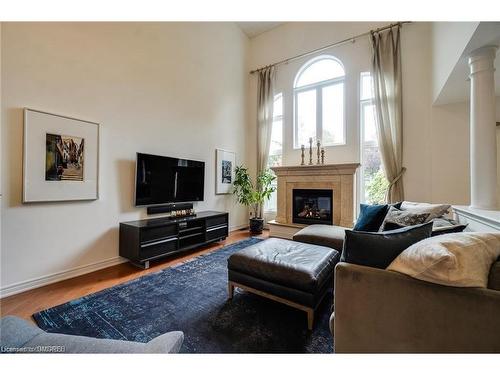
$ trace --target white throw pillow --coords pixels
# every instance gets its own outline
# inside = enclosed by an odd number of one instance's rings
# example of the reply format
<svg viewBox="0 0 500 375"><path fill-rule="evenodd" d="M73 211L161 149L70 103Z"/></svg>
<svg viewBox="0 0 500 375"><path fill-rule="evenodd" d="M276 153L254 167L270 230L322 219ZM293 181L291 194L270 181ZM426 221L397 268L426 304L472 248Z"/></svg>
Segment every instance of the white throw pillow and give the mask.
<svg viewBox="0 0 500 375"><path fill-rule="evenodd" d="M415 214L419 214L428 213L429 215L425 222L427 222L447 214L451 207L451 205L447 204L438 204L422 203L406 201L403 201L401 205L400 209L404 211L410 211Z"/></svg>
<svg viewBox="0 0 500 375"><path fill-rule="evenodd" d="M500 233L463 232L442 235L426 239L414 244L405 250L391 263L387 269L405 274L417 279L444 285L462 287L487 287L489 273L491 266L500 255Z"/></svg>

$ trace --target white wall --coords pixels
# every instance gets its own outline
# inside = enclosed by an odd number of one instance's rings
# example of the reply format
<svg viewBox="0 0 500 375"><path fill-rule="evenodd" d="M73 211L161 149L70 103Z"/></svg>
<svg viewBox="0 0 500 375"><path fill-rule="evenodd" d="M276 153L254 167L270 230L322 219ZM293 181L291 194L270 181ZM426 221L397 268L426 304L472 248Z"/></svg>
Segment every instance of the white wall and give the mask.
<svg viewBox="0 0 500 375"><path fill-rule="evenodd" d="M431 160L430 124L431 118L431 70L430 23L414 23L403 26L402 41L404 129L404 165L408 168L404 178L406 196L408 200L428 201L432 199L430 166ZM251 40L250 45L250 67L256 68L356 35L387 24L387 23L341 23L289 23L271 30ZM346 69L347 99L347 145L327 148L326 153L328 163L359 162L359 73L370 69L371 55L369 39L365 37L354 42L321 53L330 53L342 60ZM293 79L300 66L313 56L277 67L277 90L284 90L289 95L285 97L285 137L284 164L291 165L300 163L300 151L292 149L293 130L292 125L293 100L291 96ZM249 132L249 153L248 160L253 162L255 133L255 106L257 76L252 76L250 85L249 108L249 123L254 130Z"/></svg>
<svg viewBox="0 0 500 375"><path fill-rule="evenodd" d="M102 266L116 262L118 255L118 222L145 217L145 210L133 208L133 176L135 152L143 152L197 159L206 161L205 201L195 205L196 210L213 209L229 211L231 227L245 225L247 216L245 208L236 204L232 196L215 196L214 191L215 149L219 147L237 152L237 162L244 162L246 154L247 55L248 38L232 23L4 23L1 37L2 43L2 189L4 193L2 215L1 285L4 292L10 292L57 278L58 273L88 265ZM100 199L92 202L22 204L22 107L28 107L71 116L101 123L100 182ZM34 284L25 283L34 278Z"/></svg>
<svg viewBox="0 0 500 375"><path fill-rule="evenodd" d="M433 102L437 101L442 90L470 40L479 25L479 22L434 22L432 25L432 49L433 93Z"/></svg>

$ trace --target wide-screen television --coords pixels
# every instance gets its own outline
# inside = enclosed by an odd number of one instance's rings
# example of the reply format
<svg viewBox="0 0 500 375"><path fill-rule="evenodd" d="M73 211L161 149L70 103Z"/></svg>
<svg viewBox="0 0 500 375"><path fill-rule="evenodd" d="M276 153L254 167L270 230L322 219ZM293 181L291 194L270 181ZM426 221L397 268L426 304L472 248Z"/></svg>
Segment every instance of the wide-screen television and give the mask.
<svg viewBox="0 0 500 375"><path fill-rule="evenodd" d="M139 153L137 153L136 166L135 206L141 206L154 205L177 202L203 201L204 197L204 184L205 162Z"/></svg>

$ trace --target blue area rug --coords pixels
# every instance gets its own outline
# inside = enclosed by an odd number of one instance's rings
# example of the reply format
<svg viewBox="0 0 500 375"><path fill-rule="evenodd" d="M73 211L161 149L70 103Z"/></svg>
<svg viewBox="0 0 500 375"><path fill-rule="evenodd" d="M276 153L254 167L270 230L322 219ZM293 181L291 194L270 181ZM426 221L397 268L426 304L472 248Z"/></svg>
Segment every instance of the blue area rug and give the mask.
<svg viewBox="0 0 500 375"><path fill-rule="evenodd" d="M317 313L313 333L307 332L306 313L238 289L232 301L227 301L227 258L233 253L261 240L256 238L250 238L180 264L34 314L35 321L44 331L94 337L146 342L163 333L174 330L184 331L185 339L181 352L190 353L331 353L333 344L328 325L332 297L325 298Z"/></svg>

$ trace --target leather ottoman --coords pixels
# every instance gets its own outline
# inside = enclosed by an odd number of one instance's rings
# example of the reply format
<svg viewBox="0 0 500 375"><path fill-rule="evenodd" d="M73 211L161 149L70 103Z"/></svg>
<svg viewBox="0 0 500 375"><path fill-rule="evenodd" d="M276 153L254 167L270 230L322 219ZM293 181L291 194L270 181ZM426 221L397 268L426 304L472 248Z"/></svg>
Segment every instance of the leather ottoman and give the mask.
<svg viewBox="0 0 500 375"><path fill-rule="evenodd" d="M338 226L319 224L314 224L306 227L297 232L293 237L294 241L330 247L341 252L343 248L343 244L345 236L345 230L350 228Z"/></svg>
<svg viewBox="0 0 500 375"><path fill-rule="evenodd" d="M340 257L340 252L328 247L308 244L277 238L270 238L232 254L228 259L228 286L229 298L233 298L234 288L238 287L249 292L280 302L307 312L308 322L308 329L312 330L314 318L314 312L327 292L333 288L333 280L334 268Z"/></svg>

